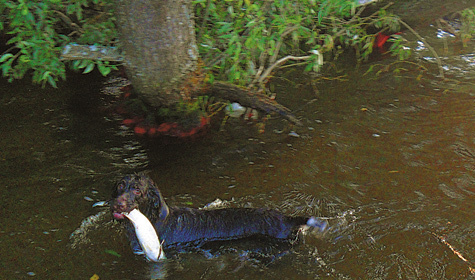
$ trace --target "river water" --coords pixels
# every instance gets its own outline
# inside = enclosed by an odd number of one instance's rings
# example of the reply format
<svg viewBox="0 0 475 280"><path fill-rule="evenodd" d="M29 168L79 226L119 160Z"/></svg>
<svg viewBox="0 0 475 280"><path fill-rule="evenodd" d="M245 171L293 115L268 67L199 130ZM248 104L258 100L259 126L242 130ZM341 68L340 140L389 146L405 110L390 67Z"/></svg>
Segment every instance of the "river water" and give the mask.
<svg viewBox="0 0 475 280"><path fill-rule="evenodd" d="M95 275L105 279L475 279L475 58L473 41L465 47L450 37L445 52L443 39L437 39L435 30L428 30L425 35L439 52L446 72L446 79L439 78L430 53L423 45L415 46L416 57L428 71L423 71L415 65L394 63L394 59L381 55L355 69L353 59L348 65L334 64L322 75L304 75L298 70L285 70L278 74L271 86L279 102L291 108L304 123L304 127L293 127L278 117L267 121L264 133L259 133L256 124L230 119L221 129L218 119L205 137L177 143L140 138L121 126L108 107L112 97L100 93L103 80L98 76L71 75L58 89L43 89L25 80L12 83L0 82L0 114L1 118L0 175L2 179L0 237L1 254L0 279L89 279ZM132 254L121 228L104 208L92 207L93 203L109 199L114 182L126 173L148 169L170 205L201 207L219 198L235 206L270 207L292 214L296 213L320 216L328 221L330 229L323 234L302 236L298 242L281 254L272 253L255 256L240 245L232 245L211 257L202 252L184 253L164 264L152 265ZM377 77L374 72L364 75L370 64L383 71ZM398 67L406 69L398 73L392 71Z"/></svg>

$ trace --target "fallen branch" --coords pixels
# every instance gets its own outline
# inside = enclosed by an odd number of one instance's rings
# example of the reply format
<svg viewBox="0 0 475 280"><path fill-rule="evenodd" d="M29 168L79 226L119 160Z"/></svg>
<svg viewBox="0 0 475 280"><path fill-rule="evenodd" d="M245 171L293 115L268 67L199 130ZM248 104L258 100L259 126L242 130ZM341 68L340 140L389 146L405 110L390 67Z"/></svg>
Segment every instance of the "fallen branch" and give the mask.
<svg viewBox="0 0 475 280"><path fill-rule="evenodd" d="M60 59L63 60L93 60L108 61L123 62L123 56L116 47L97 46L91 45L67 44L63 49Z"/></svg>
<svg viewBox="0 0 475 280"><path fill-rule="evenodd" d="M233 84L222 82L214 82L210 87L206 93L233 102L237 102L246 107L250 107L256 109L269 113L276 113L288 120L294 124L301 126L302 124L291 112L289 109L281 105L266 95L254 92L252 92L248 89L237 86Z"/></svg>

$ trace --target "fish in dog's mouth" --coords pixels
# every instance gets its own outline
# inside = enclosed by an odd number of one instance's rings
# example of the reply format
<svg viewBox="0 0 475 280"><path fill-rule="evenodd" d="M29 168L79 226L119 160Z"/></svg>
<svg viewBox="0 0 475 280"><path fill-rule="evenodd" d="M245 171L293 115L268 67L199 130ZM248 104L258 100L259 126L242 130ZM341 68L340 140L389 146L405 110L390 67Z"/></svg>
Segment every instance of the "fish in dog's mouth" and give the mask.
<svg viewBox="0 0 475 280"><path fill-rule="evenodd" d="M162 249L161 243L155 229L148 218L141 213L138 209L134 209L128 213L124 213L121 215L127 217L131 221L134 226L137 238L142 249L145 254L149 260L157 262L162 259L166 259L165 255Z"/></svg>
<svg viewBox="0 0 475 280"><path fill-rule="evenodd" d="M152 261L157 261L161 259L165 259L164 253L162 249L161 243L155 230L149 219L141 213L137 206L131 209L124 204L119 197L119 199L115 200L112 209L112 214L114 218L118 220L122 220L126 218L133 224L137 238L142 249L147 258Z"/></svg>

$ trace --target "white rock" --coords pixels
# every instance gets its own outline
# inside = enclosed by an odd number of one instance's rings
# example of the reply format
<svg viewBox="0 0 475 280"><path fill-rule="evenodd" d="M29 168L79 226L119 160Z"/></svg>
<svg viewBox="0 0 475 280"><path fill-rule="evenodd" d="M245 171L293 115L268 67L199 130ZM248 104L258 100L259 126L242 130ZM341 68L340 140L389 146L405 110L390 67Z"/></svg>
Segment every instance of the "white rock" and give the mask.
<svg viewBox="0 0 475 280"><path fill-rule="evenodd" d="M225 109L226 114L230 116L231 117L238 118L243 115L246 110L246 108L235 102L228 105Z"/></svg>
<svg viewBox="0 0 475 280"><path fill-rule="evenodd" d="M298 138L300 137L300 135L293 131L292 131L287 135Z"/></svg>

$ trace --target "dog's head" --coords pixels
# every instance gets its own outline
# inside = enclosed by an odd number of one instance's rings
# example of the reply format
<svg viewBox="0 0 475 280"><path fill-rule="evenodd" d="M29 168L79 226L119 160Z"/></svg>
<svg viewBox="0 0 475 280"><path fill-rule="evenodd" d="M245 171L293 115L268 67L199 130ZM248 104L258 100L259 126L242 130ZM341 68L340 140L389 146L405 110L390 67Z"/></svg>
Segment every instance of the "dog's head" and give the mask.
<svg viewBox="0 0 475 280"><path fill-rule="evenodd" d="M169 212L169 209L156 185L151 178L143 174L132 174L124 177L114 186L113 195L113 200L111 206L111 210L115 219L122 219L125 217L122 213L128 213L134 209L138 209L147 217L152 220L158 219L162 220L166 218Z"/></svg>

